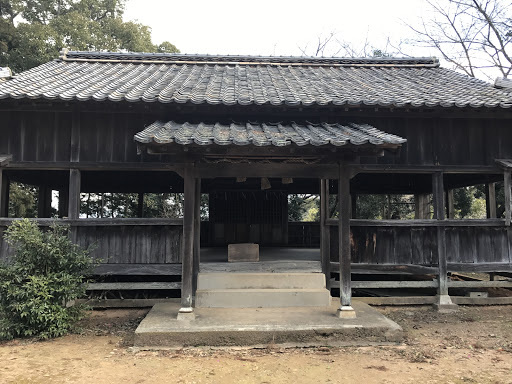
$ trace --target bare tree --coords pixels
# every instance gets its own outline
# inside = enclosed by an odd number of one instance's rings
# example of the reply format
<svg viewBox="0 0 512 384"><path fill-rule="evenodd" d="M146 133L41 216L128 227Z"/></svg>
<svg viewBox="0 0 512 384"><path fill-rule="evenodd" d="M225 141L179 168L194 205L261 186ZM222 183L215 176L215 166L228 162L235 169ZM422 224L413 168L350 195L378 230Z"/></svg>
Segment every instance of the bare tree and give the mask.
<svg viewBox="0 0 512 384"><path fill-rule="evenodd" d="M439 52L443 59L450 63L458 70L472 77L477 77L482 74L489 78L493 77L489 70L497 69L502 77L507 78L512 72L512 54L511 50L512 32L512 11L510 3L500 0L446 0L442 2L435 0L426 0L430 7L432 16L427 19L422 18L418 26L407 24L416 33L416 38L409 42L418 46L435 48Z"/></svg>
<svg viewBox="0 0 512 384"><path fill-rule="evenodd" d="M364 42L357 44L338 38L338 33L335 31L331 31L325 36L319 35L313 44L310 42L301 47L300 45L298 48L303 56L338 56L355 58L368 57L383 57L392 56L398 53L398 51L390 42L389 37L384 47L377 48L370 44L367 32Z"/></svg>

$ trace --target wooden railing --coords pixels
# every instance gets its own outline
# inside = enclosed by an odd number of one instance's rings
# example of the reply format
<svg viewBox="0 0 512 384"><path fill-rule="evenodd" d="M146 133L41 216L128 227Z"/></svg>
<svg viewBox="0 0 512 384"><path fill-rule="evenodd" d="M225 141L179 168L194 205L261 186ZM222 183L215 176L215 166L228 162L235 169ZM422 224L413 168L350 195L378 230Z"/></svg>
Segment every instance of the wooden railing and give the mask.
<svg viewBox="0 0 512 384"><path fill-rule="evenodd" d="M352 240L352 263L356 265L381 266L418 266L435 267L437 263L437 245L436 226L442 226L446 230L446 251L449 270L491 271L512 269L512 228L505 225L505 220L493 219L489 220L351 220ZM62 219L57 221L69 225L76 234L76 239L80 245L91 248L91 255L104 263L113 264L168 264L181 262L182 220L142 218L144 219L88 219L70 220ZM294 233L295 238L288 246L318 246L319 223L290 223L289 234ZM336 220L329 220L328 224L331 230L330 243L330 252L333 268L338 261L338 234ZM10 251L3 237L0 236L0 259L6 257ZM14 219L4 219L0 220L0 234ZM53 219L36 219L41 226L49 226Z"/></svg>
<svg viewBox="0 0 512 384"><path fill-rule="evenodd" d="M114 264L150 264L181 263L182 220L160 219L144 219L82 219L76 220L58 219L59 223L69 225L79 245L90 248L90 255L103 263ZM11 251L1 235L0 240L0 258L5 258ZM0 219L0 234L2 234L6 227L15 219ZM54 219L34 219L42 226L50 226Z"/></svg>
<svg viewBox="0 0 512 384"><path fill-rule="evenodd" d="M351 220L352 254L352 263L371 264L416 265L432 266L437 264L437 239L436 228L441 225L446 231L446 247L447 261L452 271L458 265L463 268L470 265L503 264L512 264L512 228L505 225L505 221L500 219L490 219L488 220L440 220ZM338 258L338 233L336 220L329 220L327 224L331 226L331 261L336 262Z"/></svg>

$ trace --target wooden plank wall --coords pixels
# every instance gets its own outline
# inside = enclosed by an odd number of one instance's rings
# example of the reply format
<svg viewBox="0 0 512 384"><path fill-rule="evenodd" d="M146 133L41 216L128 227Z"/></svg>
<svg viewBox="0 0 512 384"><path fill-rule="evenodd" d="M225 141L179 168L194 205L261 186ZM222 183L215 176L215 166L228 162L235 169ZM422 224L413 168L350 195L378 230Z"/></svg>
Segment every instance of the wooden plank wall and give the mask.
<svg viewBox="0 0 512 384"><path fill-rule="evenodd" d="M79 245L91 249L91 256L102 263L109 264L152 264L181 263L181 251L183 230L181 225L117 225L113 226L105 225L88 225L77 227ZM7 226L0 226L0 260L5 260L10 253L9 248L2 236Z"/></svg>
<svg viewBox="0 0 512 384"><path fill-rule="evenodd" d="M437 243L435 226L368 226L360 225L351 227L351 251L352 263L375 264L390 264L401 265L405 264L420 265L435 265L437 261ZM486 264L491 263L512 263L512 229L504 226L446 226L446 235L447 259L448 263ZM330 259L333 263L338 261L337 246L337 226L331 224L331 254Z"/></svg>
<svg viewBox="0 0 512 384"><path fill-rule="evenodd" d="M369 123L384 131L405 137L408 141L402 147L398 155L387 153L382 157L364 157L361 163L372 164L431 165L495 165L494 158L512 158L512 132L509 128L509 123L506 119L460 118L422 118L408 114L402 114L395 117L375 118L369 116L352 118L354 122ZM71 112L0 111L0 153L13 154L13 161L66 162L70 159ZM156 116L149 114L130 114L98 112L83 112L79 115L81 120L80 141L80 161L105 163L140 162L142 158L137 153L133 135L161 116ZM145 156L144 162L161 162L160 156Z"/></svg>
<svg viewBox="0 0 512 384"><path fill-rule="evenodd" d="M70 158L70 151L72 116L72 112L40 112L0 111L0 124L0 153L13 155L12 162L30 162L34 161L43 162L68 162ZM104 162L140 162L140 157L137 153L136 145L132 136L156 119L146 115L132 114L81 113L80 148L79 161ZM147 159L153 161L159 161L158 155Z"/></svg>
<svg viewBox="0 0 512 384"><path fill-rule="evenodd" d="M91 256L103 263L116 264L120 263L133 264L172 263L181 263L181 257L182 235L183 231L182 226L149 225L141 226L117 226L90 226L78 227L78 234L79 244L84 247L91 247Z"/></svg>

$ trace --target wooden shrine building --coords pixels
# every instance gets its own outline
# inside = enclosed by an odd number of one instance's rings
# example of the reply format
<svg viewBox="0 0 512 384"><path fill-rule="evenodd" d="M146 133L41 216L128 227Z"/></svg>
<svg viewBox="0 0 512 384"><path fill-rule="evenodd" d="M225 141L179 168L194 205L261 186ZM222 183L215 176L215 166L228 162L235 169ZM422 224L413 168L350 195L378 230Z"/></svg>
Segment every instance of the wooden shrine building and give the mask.
<svg viewBox="0 0 512 384"><path fill-rule="evenodd" d="M341 309L350 310L352 288L351 269L396 270L406 268L433 273L439 277L429 283L438 289L438 304L450 306L448 273L452 271L512 272L511 185L512 153L512 88L506 80L497 87L440 67L434 58L333 58L185 55L63 51L60 58L20 74L0 78L0 232L12 221L8 207L12 181L38 186L38 222L46 226L51 215L52 191L59 191L58 220L70 224L75 241L84 245L97 244L92 253L112 269L133 265L176 266L180 270L182 312L192 312L195 282L200 266L200 248L248 242L285 248L296 244L287 215L287 195L295 193L319 193L321 202L318 240L321 266L329 281L339 271ZM138 218L85 218L80 209L80 192L138 192L141 204L145 193L184 192L183 219L149 218L141 210ZM416 220L358 220L356 196L364 194L412 194L416 196ZM487 194L487 220L454 220L451 190L485 183ZM497 217L494 185L504 181L505 217ZM199 209L201 194L209 194L209 222L200 223ZM329 217L329 195L337 195L339 212L336 218ZM0 257L7 257L8 247L0 240ZM432 193L433 214L424 208Z"/></svg>

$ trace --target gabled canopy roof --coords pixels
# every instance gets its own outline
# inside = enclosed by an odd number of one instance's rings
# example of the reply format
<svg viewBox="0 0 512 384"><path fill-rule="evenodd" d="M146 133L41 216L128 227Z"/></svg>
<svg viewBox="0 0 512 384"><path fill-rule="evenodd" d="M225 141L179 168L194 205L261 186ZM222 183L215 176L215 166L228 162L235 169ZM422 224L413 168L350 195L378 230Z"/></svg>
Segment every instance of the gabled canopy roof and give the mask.
<svg viewBox="0 0 512 384"><path fill-rule="evenodd" d="M367 124L330 124L326 123L316 124L309 123L299 124L293 122L289 124L273 123L237 123L225 124L217 123L211 124L186 122L182 123L156 121L141 132L135 135L135 141L146 144L169 144L174 143L184 145L194 144L201 145L215 144L220 145L244 145L267 146L271 145L280 147L292 144L300 146L311 145L315 146L328 145L341 146L349 144L356 145L370 144L375 146L392 147L397 147L406 142L406 139L379 130Z"/></svg>
<svg viewBox="0 0 512 384"><path fill-rule="evenodd" d="M436 58L365 58L361 59L345 58L287 57L229 56L88 52L64 52L61 58L24 72L7 81L0 84L0 98L114 101L240 105L286 105L297 106L320 105L370 105L396 107L512 107L512 93L508 90L497 89L486 83L440 67Z"/></svg>

